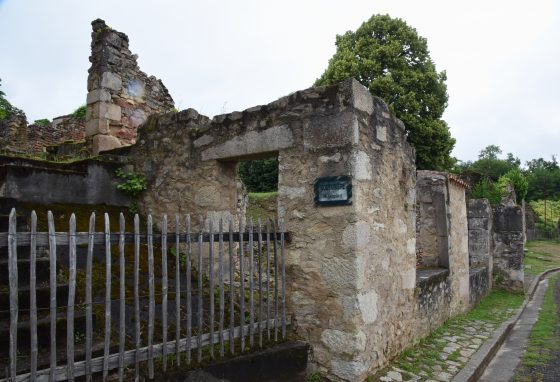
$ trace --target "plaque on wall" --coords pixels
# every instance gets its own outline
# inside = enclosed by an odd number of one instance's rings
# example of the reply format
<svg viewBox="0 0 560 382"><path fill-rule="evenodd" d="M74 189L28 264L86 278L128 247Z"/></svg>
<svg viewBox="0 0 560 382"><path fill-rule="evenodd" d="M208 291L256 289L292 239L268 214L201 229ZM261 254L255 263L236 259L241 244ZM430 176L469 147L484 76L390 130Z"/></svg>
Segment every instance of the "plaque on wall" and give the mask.
<svg viewBox="0 0 560 382"><path fill-rule="evenodd" d="M315 206L327 206L348 205L352 205L352 190L351 177L346 175L342 176L333 176L317 178L314 185L315 197Z"/></svg>

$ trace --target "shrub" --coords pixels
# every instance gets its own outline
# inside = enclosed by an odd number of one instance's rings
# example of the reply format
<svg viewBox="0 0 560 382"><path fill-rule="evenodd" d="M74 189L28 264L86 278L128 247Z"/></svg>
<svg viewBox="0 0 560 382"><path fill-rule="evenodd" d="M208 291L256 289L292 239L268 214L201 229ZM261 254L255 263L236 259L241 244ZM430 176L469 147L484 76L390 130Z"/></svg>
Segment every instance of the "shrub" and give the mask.
<svg viewBox="0 0 560 382"><path fill-rule="evenodd" d="M117 189L121 190L133 197L137 196L143 191L147 189L147 185L145 177L141 175L137 174L133 172L128 172L126 173L120 168L116 170L115 174L119 177L125 180L125 182L117 185Z"/></svg>
<svg viewBox="0 0 560 382"><path fill-rule="evenodd" d="M516 195L518 201L525 199L528 189L528 181L519 169L514 168L510 170L499 178L498 182L502 193L505 189L507 183L511 183L513 185Z"/></svg>
<svg viewBox="0 0 560 382"><path fill-rule="evenodd" d="M39 120L35 120L34 123L36 125L46 127L44 126L49 126L51 122L47 119L37 119Z"/></svg>
<svg viewBox="0 0 560 382"><path fill-rule="evenodd" d="M240 162L238 169L238 175L247 188L248 192L272 192L277 190L278 186L278 160L276 159L254 160L256 161Z"/></svg>
<svg viewBox="0 0 560 382"><path fill-rule="evenodd" d="M493 205L500 203L502 196L502 191L497 184L488 179L483 179L475 184L471 190L471 198L476 199L486 198Z"/></svg>
<svg viewBox="0 0 560 382"><path fill-rule="evenodd" d="M83 105L79 107L71 114L72 116L73 117L77 119L85 119L86 113L86 105Z"/></svg>

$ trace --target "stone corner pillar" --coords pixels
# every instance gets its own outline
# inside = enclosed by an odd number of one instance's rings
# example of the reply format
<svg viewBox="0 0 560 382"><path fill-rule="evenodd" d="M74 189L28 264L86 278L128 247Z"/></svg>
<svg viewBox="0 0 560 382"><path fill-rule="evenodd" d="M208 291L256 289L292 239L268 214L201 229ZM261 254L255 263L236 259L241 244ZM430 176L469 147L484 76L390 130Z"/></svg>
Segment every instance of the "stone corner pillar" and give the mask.
<svg viewBox="0 0 560 382"><path fill-rule="evenodd" d="M503 202L494 208L493 214L494 216L494 229L493 236L494 254L493 258L494 264L493 272L495 285L513 291L524 291L524 243L523 220L523 212L521 206L511 203L505 203Z"/></svg>

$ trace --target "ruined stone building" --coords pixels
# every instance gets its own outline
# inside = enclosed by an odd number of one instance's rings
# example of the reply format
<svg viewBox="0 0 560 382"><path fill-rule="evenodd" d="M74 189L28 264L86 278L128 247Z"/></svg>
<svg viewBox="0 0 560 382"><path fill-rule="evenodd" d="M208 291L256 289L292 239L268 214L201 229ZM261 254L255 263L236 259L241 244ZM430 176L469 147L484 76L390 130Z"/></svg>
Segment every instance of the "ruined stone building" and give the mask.
<svg viewBox="0 0 560 382"><path fill-rule="evenodd" d="M277 211L287 231L294 233L286 252L287 298L291 335L311 344L313 366L334 381L362 381L405 349L451 317L468 311L488 292L497 271L502 284L513 289L523 288L523 234L521 209L514 203L505 203L492 210L487 201L465 199L466 184L448 173L415 170L415 152L407 142L404 124L392 115L385 103L352 78L333 86L315 87L295 92L272 103L209 118L192 109L176 111L170 94L161 81L138 70L137 58L129 50L127 36L108 27L102 20L94 20L93 26L85 128L72 139L85 139L89 151L100 158L67 165L51 164L47 167L26 159L2 158L0 165L0 198L18 202L126 205L131 201L116 191L114 169L122 167L144 175L149 188L135 201L140 213L161 217L165 212L207 216L207 222L243 213L242 192L235 175L238 161L260 158L279 158ZM347 182L345 203L327 206L317 202L317 181L333 178ZM80 192L37 193L37 184L48 184L51 189L76 187ZM74 132L78 129L66 118L54 126Z"/></svg>

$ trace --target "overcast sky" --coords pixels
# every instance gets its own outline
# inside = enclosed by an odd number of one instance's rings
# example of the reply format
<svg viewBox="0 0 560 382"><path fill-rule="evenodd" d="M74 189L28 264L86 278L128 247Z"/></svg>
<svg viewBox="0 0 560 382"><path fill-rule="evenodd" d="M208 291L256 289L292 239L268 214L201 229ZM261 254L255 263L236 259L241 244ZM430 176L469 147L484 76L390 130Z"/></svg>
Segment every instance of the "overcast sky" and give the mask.
<svg viewBox="0 0 560 382"><path fill-rule="evenodd" d="M89 66L91 20L102 18L113 28L129 35L131 51L139 55L139 63L142 70L163 80L179 109L193 108L209 116L265 104L294 91L307 88L322 74L335 50L335 36L357 28L372 15L380 13L403 19L427 39L432 57L438 70L447 70L449 105L444 115L457 142L453 155L463 160L474 160L481 149L490 144L498 144L505 152L512 152L523 160L560 154L560 0L511 1L387 0L345 0L220 1L64 0L0 0L0 74L2 89L13 104L26 112L29 121L68 114L85 102L87 73Z"/></svg>

